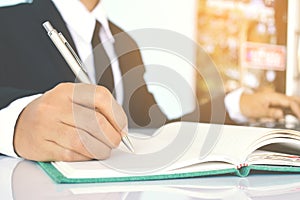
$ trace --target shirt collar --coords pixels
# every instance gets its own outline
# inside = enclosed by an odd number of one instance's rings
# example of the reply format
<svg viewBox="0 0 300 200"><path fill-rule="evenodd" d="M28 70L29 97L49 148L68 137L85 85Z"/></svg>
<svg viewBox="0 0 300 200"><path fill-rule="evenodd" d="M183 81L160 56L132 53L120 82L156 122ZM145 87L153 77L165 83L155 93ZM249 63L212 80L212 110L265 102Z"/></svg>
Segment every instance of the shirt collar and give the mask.
<svg viewBox="0 0 300 200"><path fill-rule="evenodd" d="M111 39L114 42L113 36L110 29L107 15L105 10L102 4L103 3L99 3L94 9L92 12L92 14L95 18L95 23L97 19L101 24L106 36L107 36L107 39Z"/></svg>
<svg viewBox="0 0 300 200"><path fill-rule="evenodd" d="M68 27L77 33L81 38L87 42L91 43L96 21L97 20L100 22L104 31L106 38L111 39L114 43L113 37L111 31L109 27L108 18L106 13L101 2L96 6L92 12L89 12L81 2L77 0L52 0ZM81 25L84 24L84 27Z"/></svg>

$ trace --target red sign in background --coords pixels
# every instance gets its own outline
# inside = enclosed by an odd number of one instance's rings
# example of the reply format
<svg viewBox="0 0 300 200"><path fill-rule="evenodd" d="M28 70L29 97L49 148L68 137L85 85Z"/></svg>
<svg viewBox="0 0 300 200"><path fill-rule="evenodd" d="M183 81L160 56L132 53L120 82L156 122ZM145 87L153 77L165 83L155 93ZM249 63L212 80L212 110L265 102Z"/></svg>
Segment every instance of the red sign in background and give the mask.
<svg viewBox="0 0 300 200"><path fill-rule="evenodd" d="M276 70L281 71L285 70L286 66L286 47L281 45L274 45L262 43L245 42L242 46L242 54L241 61L242 67L251 68L263 69L268 70Z"/></svg>

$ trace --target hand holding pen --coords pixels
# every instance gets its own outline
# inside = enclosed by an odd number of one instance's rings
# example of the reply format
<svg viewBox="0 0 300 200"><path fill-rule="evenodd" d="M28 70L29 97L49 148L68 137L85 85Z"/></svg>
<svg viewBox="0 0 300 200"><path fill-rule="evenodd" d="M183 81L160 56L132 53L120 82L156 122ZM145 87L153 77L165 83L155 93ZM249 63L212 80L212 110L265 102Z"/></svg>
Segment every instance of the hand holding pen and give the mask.
<svg viewBox="0 0 300 200"><path fill-rule="evenodd" d="M47 21L43 23L43 25L52 41L55 45L68 64L68 65L71 69L77 78L83 83L92 84L92 83L89 78L82 61L80 59L62 34L63 33L58 33L52 26L49 21ZM132 144L126 134L122 136L122 141L127 148L131 151L134 152L134 150Z"/></svg>
<svg viewBox="0 0 300 200"><path fill-rule="evenodd" d="M111 93L105 87L84 83L89 83L89 79L81 65L68 48L62 37L52 31L52 37L56 38L56 42L61 45L60 50L65 56L69 55L67 63L72 65L74 73L82 83L61 83L42 94L28 97L28 103L19 115L15 126L13 142L15 153L23 158L36 161L80 161L96 159L105 159L109 157L112 149L118 147L121 141L126 145L130 150L130 141L125 141L126 137L127 117L122 107L116 101Z"/></svg>
<svg viewBox="0 0 300 200"><path fill-rule="evenodd" d="M117 148L120 144L123 133L123 129L127 124L127 118L121 106L115 100L108 90L103 87L90 84L76 83L61 83L52 89L37 97L28 104L23 110L19 116L15 127L14 138L14 150L19 156L29 160L42 161L80 161L96 159L98 160L105 159L109 157L113 148Z"/></svg>

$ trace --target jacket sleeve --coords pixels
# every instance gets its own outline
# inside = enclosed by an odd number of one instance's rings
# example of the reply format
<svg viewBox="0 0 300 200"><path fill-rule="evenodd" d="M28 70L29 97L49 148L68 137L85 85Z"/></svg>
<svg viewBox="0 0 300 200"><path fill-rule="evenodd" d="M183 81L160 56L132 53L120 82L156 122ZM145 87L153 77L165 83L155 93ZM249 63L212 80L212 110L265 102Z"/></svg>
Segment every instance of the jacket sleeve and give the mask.
<svg viewBox="0 0 300 200"><path fill-rule="evenodd" d="M6 107L12 102L20 98L32 95L37 94L37 92L29 90L25 90L9 87L0 87L0 109L2 109Z"/></svg>

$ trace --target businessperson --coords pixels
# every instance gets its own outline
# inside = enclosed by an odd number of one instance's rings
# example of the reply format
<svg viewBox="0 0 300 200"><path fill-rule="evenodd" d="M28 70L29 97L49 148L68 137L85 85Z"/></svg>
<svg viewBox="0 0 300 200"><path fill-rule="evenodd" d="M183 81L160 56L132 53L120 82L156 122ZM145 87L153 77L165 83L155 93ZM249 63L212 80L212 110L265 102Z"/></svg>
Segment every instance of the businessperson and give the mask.
<svg viewBox="0 0 300 200"><path fill-rule="evenodd" d="M91 68L87 68L88 75L96 85L75 83L76 78L61 55L48 37L42 26L43 22L50 21L55 28L62 32L73 48L83 60L91 54L94 47L101 40L109 38L124 31L108 20L99 0L67 0L63 1L55 0L37 0L30 4L22 4L15 6L0 8L0 26L3 27L0 33L0 70L0 121L0 153L11 156L19 156L29 160L48 161L57 160L72 161L96 159L104 159L110 156L111 149L118 146L122 136L126 134L128 127L158 127L169 121L157 105L153 96L148 91L143 76L145 71L140 53L135 42L125 33L122 39L111 40L112 51L105 49L107 55L116 54L117 62L111 63L111 71L104 71L105 78L96 77L98 65L97 56L102 58L101 54L94 56L94 63ZM275 93L244 94L240 92L238 98L229 95L227 99L235 99L238 105L238 109L234 109L233 114L240 112L243 117L255 118L268 116L275 118L282 118L282 110L271 108L272 104L279 107L291 108L296 116L300 117L298 99ZM202 115L198 113L210 110L210 104L199 106L196 111L182 118L183 120L210 122L210 114ZM114 85L119 84L118 80L121 80L121 90L112 93ZM125 76L134 69L134 78ZM125 54L120 54L125 49L134 49ZM224 104L224 97L220 97L221 101L220 105Z"/></svg>

